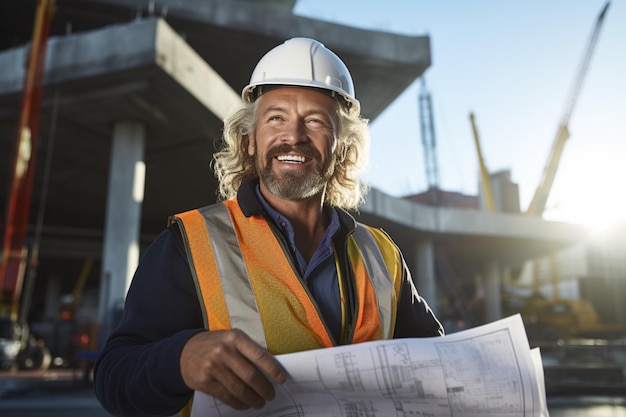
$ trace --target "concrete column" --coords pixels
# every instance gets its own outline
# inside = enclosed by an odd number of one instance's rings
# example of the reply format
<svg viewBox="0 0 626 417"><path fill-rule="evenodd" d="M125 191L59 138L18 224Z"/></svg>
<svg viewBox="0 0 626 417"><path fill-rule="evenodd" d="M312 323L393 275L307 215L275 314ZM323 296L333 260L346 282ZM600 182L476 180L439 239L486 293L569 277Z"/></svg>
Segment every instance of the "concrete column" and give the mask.
<svg viewBox="0 0 626 417"><path fill-rule="evenodd" d="M491 260L486 263L485 268L484 290L485 294L485 322L491 322L499 319L502 317L501 294L501 283L502 277L500 265L497 261Z"/></svg>
<svg viewBox="0 0 626 417"><path fill-rule="evenodd" d="M58 319L61 308L61 300L62 296L61 289L62 280L57 274L52 274L46 277L46 289L44 305L44 312L43 316L45 321L52 321Z"/></svg>
<svg viewBox="0 0 626 417"><path fill-rule="evenodd" d="M113 323L115 311L121 308L139 259L139 245L140 223L145 181L145 169L144 156L146 131L143 124L130 121L121 121L114 124L111 152L102 262L99 308L99 322L102 328L101 337L106 338L116 323Z"/></svg>
<svg viewBox="0 0 626 417"><path fill-rule="evenodd" d="M435 270L435 257L434 248L432 240L428 239L419 241L416 246L416 255L414 258L416 263L411 269L417 273L417 277L414 281L419 293L427 302L435 314L438 315L438 305L437 290Z"/></svg>

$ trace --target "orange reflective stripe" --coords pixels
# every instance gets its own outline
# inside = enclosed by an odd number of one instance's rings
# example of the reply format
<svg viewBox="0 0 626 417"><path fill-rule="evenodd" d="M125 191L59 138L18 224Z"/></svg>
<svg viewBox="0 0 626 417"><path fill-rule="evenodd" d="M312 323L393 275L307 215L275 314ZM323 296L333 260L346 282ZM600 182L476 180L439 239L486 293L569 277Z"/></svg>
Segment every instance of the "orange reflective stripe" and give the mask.
<svg viewBox="0 0 626 417"><path fill-rule="evenodd" d="M230 317L223 294L221 282L216 262L204 218L197 209L176 215L176 219L181 219L178 223L183 230L188 248L189 263L193 266L192 271L196 284L200 291L206 311L208 324L208 329L213 331L231 329Z"/></svg>
<svg viewBox="0 0 626 417"><path fill-rule="evenodd" d="M383 339L381 319L377 306L376 295L369 276L359 248L353 238L349 236L348 243L348 252L354 273L356 288L357 299L359 303L357 311L356 323L352 342L357 343L374 340L378 340Z"/></svg>

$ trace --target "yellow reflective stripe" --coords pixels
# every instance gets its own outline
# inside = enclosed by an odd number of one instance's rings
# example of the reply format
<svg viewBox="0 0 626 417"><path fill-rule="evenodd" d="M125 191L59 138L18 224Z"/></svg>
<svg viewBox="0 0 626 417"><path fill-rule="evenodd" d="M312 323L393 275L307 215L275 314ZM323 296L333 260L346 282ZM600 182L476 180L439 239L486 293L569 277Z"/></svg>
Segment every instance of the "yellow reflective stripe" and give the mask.
<svg viewBox="0 0 626 417"><path fill-rule="evenodd" d="M349 330L347 324L347 313L346 308L347 304L345 299L346 295L345 293L346 277L343 277L343 270L340 264L339 258L336 251L334 249L335 268L337 272L338 280L338 285L340 294L341 312L341 326L340 339L339 343L342 345L347 343L350 341L348 340Z"/></svg>

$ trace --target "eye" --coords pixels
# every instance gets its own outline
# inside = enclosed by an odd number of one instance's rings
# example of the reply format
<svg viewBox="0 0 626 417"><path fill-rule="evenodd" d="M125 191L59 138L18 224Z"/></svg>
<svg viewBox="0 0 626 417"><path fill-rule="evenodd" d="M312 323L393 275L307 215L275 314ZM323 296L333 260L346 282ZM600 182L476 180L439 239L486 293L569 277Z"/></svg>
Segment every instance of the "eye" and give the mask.
<svg viewBox="0 0 626 417"><path fill-rule="evenodd" d="M329 126L330 125L326 121L319 118L308 118L306 121L307 125L318 128L325 127Z"/></svg>

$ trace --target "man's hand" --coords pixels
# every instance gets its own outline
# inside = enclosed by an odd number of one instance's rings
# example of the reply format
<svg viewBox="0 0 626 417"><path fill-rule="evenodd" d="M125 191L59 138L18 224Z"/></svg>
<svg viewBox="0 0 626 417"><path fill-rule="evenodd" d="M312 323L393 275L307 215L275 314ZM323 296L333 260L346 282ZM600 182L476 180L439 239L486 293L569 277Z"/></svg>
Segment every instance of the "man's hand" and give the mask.
<svg viewBox="0 0 626 417"><path fill-rule="evenodd" d="M271 380L276 383L283 383L286 379L287 373L277 360L266 350L253 341L242 331L236 329L211 332L207 331L199 333L190 338L183 349L180 361L181 372L184 382L192 389L204 392L235 409L242 410L253 408L258 409L263 407L266 401L273 399L275 394Z"/></svg>

